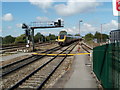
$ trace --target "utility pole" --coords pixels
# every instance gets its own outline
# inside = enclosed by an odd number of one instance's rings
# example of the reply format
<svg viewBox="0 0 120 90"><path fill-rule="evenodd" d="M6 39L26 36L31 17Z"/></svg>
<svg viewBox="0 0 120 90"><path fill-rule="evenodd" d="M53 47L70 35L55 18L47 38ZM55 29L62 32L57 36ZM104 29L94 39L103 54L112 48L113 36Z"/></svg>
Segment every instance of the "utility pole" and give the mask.
<svg viewBox="0 0 120 90"><path fill-rule="evenodd" d="M80 36L80 22L84 22L81 20L79 22L79 38Z"/></svg>
<svg viewBox="0 0 120 90"><path fill-rule="evenodd" d="M102 23L101 25L101 45L102 43Z"/></svg>

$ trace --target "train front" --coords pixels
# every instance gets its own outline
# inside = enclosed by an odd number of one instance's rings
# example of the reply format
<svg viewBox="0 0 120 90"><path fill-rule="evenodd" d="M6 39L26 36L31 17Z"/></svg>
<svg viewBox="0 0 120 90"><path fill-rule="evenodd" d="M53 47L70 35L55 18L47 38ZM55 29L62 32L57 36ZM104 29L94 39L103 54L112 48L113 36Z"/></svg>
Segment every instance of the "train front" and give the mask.
<svg viewBox="0 0 120 90"><path fill-rule="evenodd" d="M64 46L66 44L66 40L67 32L65 31L60 31L59 35L58 36L58 43L60 46Z"/></svg>

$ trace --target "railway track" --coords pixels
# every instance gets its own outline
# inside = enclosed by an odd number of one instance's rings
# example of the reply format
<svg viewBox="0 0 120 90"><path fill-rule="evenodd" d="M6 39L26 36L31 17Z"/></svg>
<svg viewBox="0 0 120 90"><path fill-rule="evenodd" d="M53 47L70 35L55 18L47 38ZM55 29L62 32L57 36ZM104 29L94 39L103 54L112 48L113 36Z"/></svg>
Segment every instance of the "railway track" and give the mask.
<svg viewBox="0 0 120 90"><path fill-rule="evenodd" d="M83 43L81 43L82 48L87 52L90 53L89 49L90 50L94 50L92 48L87 45Z"/></svg>
<svg viewBox="0 0 120 90"><path fill-rule="evenodd" d="M26 49L25 45L19 45L17 46L5 47L0 48L0 53L2 54L6 52L11 52L19 50L17 49L22 49L22 50ZM39 43L41 44L36 44L35 47L43 46L52 44L50 43Z"/></svg>
<svg viewBox="0 0 120 90"><path fill-rule="evenodd" d="M0 50L4 50L16 48L25 47L25 44L19 44L21 45L17 45L5 46L0 46ZM40 44L36 43L36 46L40 45L44 45L45 44L46 45L51 43L38 43Z"/></svg>
<svg viewBox="0 0 120 90"><path fill-rule="evenodd" d="M38 60L46 56L31 56L22 60L17 61L7 65L1 67L2 75L1 73L0 77L3 77L21 68L25 66ZM47 50L41 53L45 53L49 54L60 49L62 47L58 46L57 47Z"/></svg>
<svg viewBox="0 0 120 90"><path fill-rule="evenodd" d="M65 49L61 51L58 55L53 57L53 58L49 60L45 63L43 64L34 71L18 82L10 88L9 89L9 90L13 90L19 88L30 88L39 89L43 88L46 83L54 73L57 69L62 63L70 52L74 49L77 44L76 42L75 44L73 44L69 46ZM66 54L65 56L61 57L59 57L59 54Z"/></svg>

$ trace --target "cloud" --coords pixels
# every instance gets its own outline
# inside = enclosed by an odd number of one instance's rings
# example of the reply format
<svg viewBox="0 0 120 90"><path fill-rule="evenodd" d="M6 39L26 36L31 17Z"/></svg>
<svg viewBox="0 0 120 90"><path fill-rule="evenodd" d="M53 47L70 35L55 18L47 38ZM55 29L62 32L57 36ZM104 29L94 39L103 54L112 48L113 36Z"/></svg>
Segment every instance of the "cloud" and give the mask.
<svg viewBox="0 0 120 90"><path fill-rule="evenodd" d="M71 35L76 34L78 33L78 29L75 28L77 27L72 27L74 28L66 28L59 30L62 31L67 31L68 34L73 34Z"/></svg>
<svg viewBox="0 0 120 90"><path fill-rule="evenodd" d="M10 13L8 13L4 15L2 19L5 21L12 21L13 19L13 15Z"/></svg>
<svg viewBox="0 0 120 90"><path fill-rule="evenodd" d="M64 16L68 16L73 15L79 13L83 13L92 11L100 4L95 1L97 0L92 0L92 2L91 2L88 0L73 0L75 1L71 0L67 0L69 1L65 4L59 4L54 6L55 9L58 14Z"/></svg>
<svg viewBox="0 0 120 90"><path fill-rule="evenodd" d="M91 24L87 23L85 23L81 24L81 26L80 31L81 35L87 35L85 34L90 33L94 34L96 31L101 32L101 26L99 25L100 26L95 26ZM120 24L120 23L119 23L115 20L111 20L111 21L105 24L102 24L102 33L104 33L109 34L111 30L117 30L119 28ZM74 35L75 34L79 33L79 28L74 26L71 28L61 29L67 31L69 33Z"/></svg>
<svg viewBox="0 0 120 90"><path fill-rule="evenodd" d="M35 18L39 21L48 21L49 20L48 17L41 17L39 16Z"/></svg>
<svg viewBox="0 0 120 90"><path fill-rule="evenodd" d="M115 20L111 20L111 22L107 23L102 25L103 30L110 31L111 30L115 30L119 28L120 24L120 23L119 23Z"/></svg>
<svg viewBox="0 0 120 90"><path fill-rule="evenodd" d="M115 20L111 20L110 22L102 24L102 33L110 34L109 33L111 32L109 31L116 30L119 28L120 23L119 23ZM86 23L84 23L81 29L81 31L83 34L92 33L94 34L96 31L101 32L101 25L97 26L94 26L90 24Z"/></svg>
<svg viewBox="0 0 120 90"><path fill-rule="evenodd" d="M83 25L81 29L81 32L86 33L86 32L89 33L89 32L94 33L97 29L98 31L97 27L95 27L92 25L87 23L83 23Z"/></svg>
<svg viewBox="0 0 120 90"><path fill-rule="evenodd" d="M43 1L37 0L29 0L29 1L32 5L39 6L37 7L42 8L45 12L46 10L46 9L51 7L52 5L53 0L41 0Z"/></svg>
<svg viewBox="0 0 120 90"><path fill-rule="evenodd" d="M50 8L54 8L54 9L59 15L64 16L68 16L73 15L79 13L83 13L87 12L94 11L94 9L100 4L96 1L98 0L89 0L91 1L87 0L66 0L66 3L64 4L58 4L60 3L56 4L52 4L54 3L54 0L28 0L31 4L36 6L42 9L46 12L48 11L46 9Z"/></svg>
<svg viewBox="0 0 120 90"><path fill-rule="evenodd" d="M9 26L6 28L11 29L12 29L12 26Z"/></svg>
<svg viewBox="0 0 120 90"><path fill-rule="evenodd" d="M17 29L18 28L22 28L22 24L16 24Z"/></svg>

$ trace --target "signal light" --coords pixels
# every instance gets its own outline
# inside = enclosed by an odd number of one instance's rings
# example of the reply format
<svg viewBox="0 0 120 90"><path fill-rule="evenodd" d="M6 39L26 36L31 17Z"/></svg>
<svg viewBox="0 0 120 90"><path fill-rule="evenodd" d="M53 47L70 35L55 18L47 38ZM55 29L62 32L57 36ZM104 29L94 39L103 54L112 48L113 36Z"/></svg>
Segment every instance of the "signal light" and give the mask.
<svg viewBox="0 0 120 90"><path fill-rule="evenodd" d="M58 20L58 26L61 26L61 20Z"/></svg>
<svg viewBox="0 0 120 90"><path fill-rule="evenodd" d="M61 27L61 20L58 20L58 22L54 22L54 25L60 27Z"/></svg>
<svg viewBox="0 0 120 90"><path fill-rule="evenodd" d="M28 27L24 22L22 25L22 29L28 29Z"/></svg>

